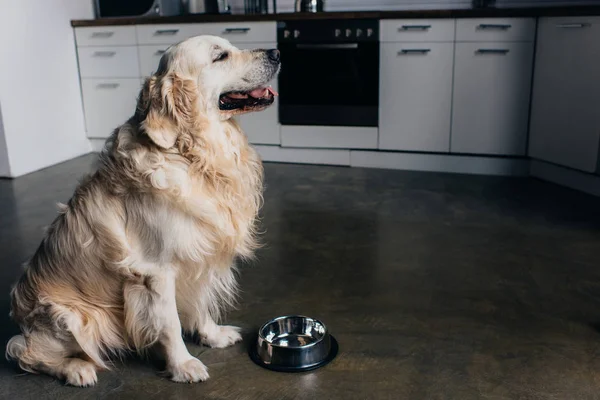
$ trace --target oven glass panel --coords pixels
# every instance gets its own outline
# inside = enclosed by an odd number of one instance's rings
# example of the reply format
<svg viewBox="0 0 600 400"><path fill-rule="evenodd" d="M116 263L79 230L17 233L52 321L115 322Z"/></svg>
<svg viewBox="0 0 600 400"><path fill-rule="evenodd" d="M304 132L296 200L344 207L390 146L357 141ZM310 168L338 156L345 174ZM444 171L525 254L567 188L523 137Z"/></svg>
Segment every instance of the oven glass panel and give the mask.
<svg viewBox="0 0 600 400"><path fill-rule="evenodd" d="M279 78L280 106L280 118L282 124L301 125L328 125L377 126L377 114L379 91L379 45L376 41L366 43L330 43L280 44L282 68ZM300 119L298 115L309 113Z"/></svg>
<svg viewBox="0 0 600 400"><path fill-rule="evenodd" d="M304 44L280 45L282 64L280 79L281 102L285 104L316 105L376 105L378 97L378 78L378 66L379 52L377 43L366 43L360 44Z"/></svg>

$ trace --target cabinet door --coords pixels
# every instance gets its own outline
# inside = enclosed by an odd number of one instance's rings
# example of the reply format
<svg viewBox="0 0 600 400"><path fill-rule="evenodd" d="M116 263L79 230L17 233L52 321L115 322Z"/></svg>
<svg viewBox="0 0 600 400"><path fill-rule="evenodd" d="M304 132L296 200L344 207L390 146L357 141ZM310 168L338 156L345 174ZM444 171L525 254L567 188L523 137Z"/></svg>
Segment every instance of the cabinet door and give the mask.
<svg viewBox="0 0 600 400"><path fill-rule="evenodd" d="M451 152L462 153L525 156L528 127L528 120L534 44L529 42L497 43L456 43L455 74L453 101L453 120L451 136Z"/></svg>
<svg viewBox="0 0 600 400"><path fill-rule="evenodd" d="M379 149L439 152L449 152L452 90L452 72L454 43L383 43L381 47L379 142Z"/></svg>
<svg viewBox="0 0 600 400"><path fill-rule="evenodd" d="M544 18L540 19L533 95L529 155L535 158L589 172L596 171L600 134L600 41L600 17L579 17L577 18Z"/></svg>
<svg viewBox="0 0 600 400"><path fill-rule="evenodd" d="M274 104L265 110L259 112L255 112L242 115L239 118L240 125L247 136L250 143L257 144L280 144L280 127L278 119L278 99L276 98ZM238 43L232 42L232 44L241 49L258 49L256 48L268 49L277 48L276 42L256 43ZM270 84L271 84L276 91L278 88L276 77Z"/></svg>
<svg viewBox="0 0 600 400"><path fill-rule="evenodd" d="M87 136L91 138L107 138L113 131L113 130L123 123L134 114L138 95L141 89L141 84L140 79L115 79L108 78L104 79L82 79L82 91L87 132Z"/></svg>

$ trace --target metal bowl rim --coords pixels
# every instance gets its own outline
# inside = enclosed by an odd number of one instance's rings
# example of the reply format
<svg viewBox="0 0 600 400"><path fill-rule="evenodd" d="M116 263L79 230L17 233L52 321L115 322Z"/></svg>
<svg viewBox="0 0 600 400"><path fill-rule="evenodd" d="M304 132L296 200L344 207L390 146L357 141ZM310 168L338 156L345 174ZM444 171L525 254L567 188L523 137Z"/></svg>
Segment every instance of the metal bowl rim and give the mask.
<svg viewBox="0 0 600 400"><path fill-rule="evenodd" d="M259 330L258 334L259 338L265 341L269 346L277 348L298 350L312 347L323 341L326 336L329 336L329 332L327 326L323 322L318 319L311 317L303 315L286 315L274 318L263 324ZM281 346L273 343L269 341L263 336L262 332L264 328L268 325L280 320L289 318L298 318L309 319L317 322L322 325L324 329L324 333L321 338L314 342L304 346L300 347L291 347Z"/></svg>

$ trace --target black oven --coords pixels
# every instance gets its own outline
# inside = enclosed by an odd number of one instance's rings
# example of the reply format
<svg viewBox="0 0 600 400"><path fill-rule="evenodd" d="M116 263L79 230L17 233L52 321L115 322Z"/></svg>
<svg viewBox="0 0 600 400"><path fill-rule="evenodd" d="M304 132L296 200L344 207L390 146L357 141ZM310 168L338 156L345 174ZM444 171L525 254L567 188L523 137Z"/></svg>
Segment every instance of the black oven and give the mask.
<svg viewBox="0 0 600 400"><path fill-rule="evenodd" d="M378 127L379 79L379 37L378 20L314 20L312 21L287 21L278 23L278 47L281 52L282 68L279 77L279 117L281 125L310 125Z"/></svg>

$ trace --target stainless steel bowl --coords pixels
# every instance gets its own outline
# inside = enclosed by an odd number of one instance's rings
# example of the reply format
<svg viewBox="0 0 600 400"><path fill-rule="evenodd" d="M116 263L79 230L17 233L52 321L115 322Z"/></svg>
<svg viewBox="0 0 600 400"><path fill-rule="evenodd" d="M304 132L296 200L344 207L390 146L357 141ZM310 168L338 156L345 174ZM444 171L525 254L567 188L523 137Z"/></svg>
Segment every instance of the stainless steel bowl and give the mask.
<svg viewBox="0 0 600 400"><path fill-rule="evenodd" d="M250 351L251 358L258 364L266 368L279 371L294 372L313 370L326 364L336 356L338 348L337 343L322 322L313 318L295 315L275 318L262 326L259 331L256 347Z"/></svg>

